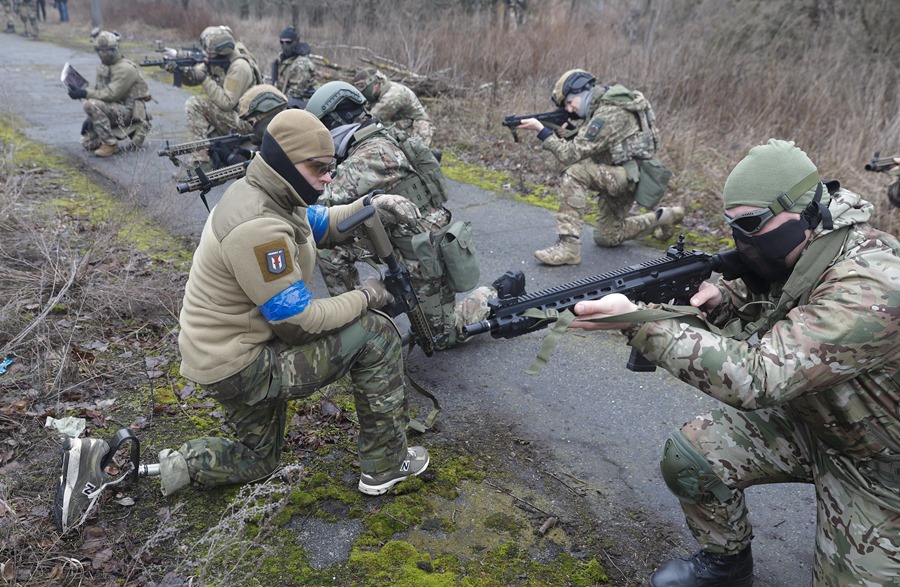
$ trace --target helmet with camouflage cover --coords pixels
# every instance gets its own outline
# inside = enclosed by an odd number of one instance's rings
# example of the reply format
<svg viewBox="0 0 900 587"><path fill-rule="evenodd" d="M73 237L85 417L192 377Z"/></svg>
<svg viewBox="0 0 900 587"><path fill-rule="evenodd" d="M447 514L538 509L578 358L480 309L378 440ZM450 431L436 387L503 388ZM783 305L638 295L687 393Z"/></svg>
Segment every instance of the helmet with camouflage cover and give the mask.
<svg viewBox="0 0 900 587"><path fill-rule="evenodd" d="M200 44L202 49L207 53L216 54L222 56L229 56L234 52L236 43L232 30L227 26L211 26L203 30L200 36Z"/></svg>
<svg viewBox="0 0 900 587"><path fill-rule="evenodd" d="M356 122L365 112L366 99L360 91L348 83L341 81L333 81L325 84L316 90L308 102L305 109L317 117L330 129Z"/></svg>
<svg viewBox="0 0 900 587"><path fill-rule="evenodd" d="M119 40L120 36L117 32L104 31L100 31L92 37L92 44L100 59L103 64L110 65L119 59Z"/></svg>
<svg viewBox="0 0 900 587"><path fill-rule="evenodd" d="M288 99L280 90L274 86L269 84L258 84L247 90L240 99L238 106L238 112L241 119L246 120L251 118L271 114L284 109L287 105Z"/></svg>
<svg viewBox="0 0 900 587"><path fill-rule="evenodd" d="M352 83L363 95L369 102L374 102L378 99L381 89L383 89L383 83L387 80L386 76L375 68L366 68L357 72ZM381 85L376 93L376 84Z"/></svg>
<svg viewBox="0 0 900 587"><path fill-rule="evenodd" d="M582 69L573 69L564 73L558 80L554 86L551 96L551 101L559 108L564 108L567 96L574 94L578 94L594 87L596 79L593 75Z"/></svg>

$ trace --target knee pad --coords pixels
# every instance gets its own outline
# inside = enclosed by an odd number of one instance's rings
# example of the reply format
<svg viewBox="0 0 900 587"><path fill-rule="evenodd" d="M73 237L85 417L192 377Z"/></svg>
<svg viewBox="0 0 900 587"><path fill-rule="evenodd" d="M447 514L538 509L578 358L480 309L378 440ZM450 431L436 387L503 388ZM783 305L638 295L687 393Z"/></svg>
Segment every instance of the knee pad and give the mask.
<svg viewBox="0 0 900 587"><path fill-rule="evenodd" d="M666 439L660 466L663 478L668 487L681 501L691 504L700 504L709 503L716 499L723 503L732 498L732 492L714 472L706 458L689 443L680 430L676 430Z"/></svg>

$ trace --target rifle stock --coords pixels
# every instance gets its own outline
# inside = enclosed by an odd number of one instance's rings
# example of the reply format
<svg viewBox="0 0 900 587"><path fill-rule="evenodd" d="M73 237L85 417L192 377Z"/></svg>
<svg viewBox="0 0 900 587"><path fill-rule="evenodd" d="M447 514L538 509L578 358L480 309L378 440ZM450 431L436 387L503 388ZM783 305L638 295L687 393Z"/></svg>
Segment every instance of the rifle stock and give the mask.
<svg viewBox="0 0 900 587"><path fill-rule="evenodd" d="M404 312L409 319L415 341L422 349L426 356L432 356L434 352L434 338L428 321L419 303L417 295L413 287L408 269L396 260L391 243L374 206L367 205L337 225L338 232L347 233L361 227L365 239L371 246L370 250L387 266L383 279L386 288L395 300L383 309L392 318Z"/></svg>
<svg viewBox="0 0 900 587"><path fill-rule="evenodd" d="M684 251L683 236L676 245L669 248L665 257L581 279L533 293L524 293L524 287L498 287L499 298L489 303L490 312L485 320L463 327L463 333L468 336L489 332L493 338L512 338L548 327L556 321L558 313L572 309L578 301L596 300L612 293L622 293L637 302L686 304L701 283L709 278L713 272L721 273L727 280L742 277L747 281L751 276L735 249L712 255L696 250ZM656 368L633 349L628 366L630 370L650 371ZM500 280L524 284L524 275L520 279L515 273L509 273ZM752 287L758 291L762 284L754 282Z"/></svg>

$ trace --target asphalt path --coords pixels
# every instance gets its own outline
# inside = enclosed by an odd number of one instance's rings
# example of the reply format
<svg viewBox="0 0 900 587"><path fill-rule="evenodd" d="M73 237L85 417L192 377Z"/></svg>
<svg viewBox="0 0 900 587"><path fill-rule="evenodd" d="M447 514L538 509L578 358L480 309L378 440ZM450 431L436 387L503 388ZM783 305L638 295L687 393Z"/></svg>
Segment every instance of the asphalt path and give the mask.
<svg viewBox="0 0 900 587"><path fill-rule="evenodd" d="M578 478L591 488L586 495L600 524L627 509L642 512L672 529L665 539L674 543L673 554L685 554L695 548L674 495L668 492L657 470L662 442L675 427L715 406L716 402L660 370L652 373L631 373L624 368L629 349L619 334L571 333L564 336L548 366L538 376L525 375L545 333L534 333L509 340L495 340L485 333L460 348L427 358L415 349L408 360L413 377L438 395L444 408L441 424L449 429L455 422L492 420L508 428L518 438L540 448L548 461L535 466ZM145 149L100 160L80 148L79 133L84 116L80 103L69 99L58 76L65 61L92 81L99 61L94 53L0 34L0 113L11 118L28 138L47 145L90 173L123 200L174 231L196 239L208 213L195 194L177 195L171 162L155 153L166 142L187 141L183 107L186 91L148 78L154 101L148 104L154 123ZM631 242L615 249L600 249L586 232L580 267L544 268L533 259L532 251L552 243L555 223L554 214L469 185L451 182L449 207L456 218L473 222L483 284L511 269L524 270L529 292L658 257L663 253ZM747 493L755 535L756 584L766 587L793 587L810 584L815 515L814 494L811 486L786 484L750 488ZM213 206L224 188L216 188L208 196ZM137 61L153 52L130 54Z"/></svg>

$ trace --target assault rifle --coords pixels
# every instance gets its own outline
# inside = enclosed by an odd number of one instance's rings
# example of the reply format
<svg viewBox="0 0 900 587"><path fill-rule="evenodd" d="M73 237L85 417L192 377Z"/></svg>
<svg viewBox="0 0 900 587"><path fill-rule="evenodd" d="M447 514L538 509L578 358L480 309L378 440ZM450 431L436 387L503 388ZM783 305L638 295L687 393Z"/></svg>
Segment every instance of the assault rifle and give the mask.
<svg viewBox="0 0 900 587"><path fill-rule="evenodd" d="M397 261L393 253L393 247L373 205L366 205L359 211L338 224L337 228L340 233L347 233L361 227L366 242L366 248L374 253L387 267L383 277L384 285L394 299L393 303L381 309L393 318L404 312L409 319L414 340L422 349L426 356L432 356L434 352L434 340L429 323L420 304L416 293L412 286L409 270Z"/></svg>
<svg viewBox="0 0 900 587"><path fill-rule="evenodd" d="M178 50L162 46L161 42L157 41L155 51L163 54L163 58L158 60L152 60L145 57L138 65L144 67L157 66L167 70L172 70L173 76L173 86L177 87L181 87L183 82L183 68L189 68L201 63L205 62L210 65L218 64L223 66L229 62L227 58L221 58L207 59L206 55L203 50L196 47L185 48Z"/></svg>
<svg viewBox="0 0 900 587"><path fill-rule="evenodd" d="M512 338L547 327L557 321L559 312L572 309L578 301L596 300L612 293L622 293L635 302L688 304L691 296L698 290L700 283L708 279L713 272L721 273L725 279L743 278L754 291L760 291L762 284L755 279L750 283L750 273L734 249L712 255L696 250L685 252L683 235L676 245L671 246L664 257L574 281L530 294L524 292L524 275L521 271L509 272L493 283L498 292L498 299L489 302L489 314L485 320L463 327L466 337L490 331L493 338ZM633 371L652 371L656 367L633 349L626 368Z"/></svg>
<svg viewBox="0 0 900 587"><path fill-rule="evenodd" d="M885 172L898 164L894 162L894 157L880 158L880 151L876 151L873 156L870 162L865 165L864 170L872 172Z"/></svg>
<svg viewBox="0 0 900 587"><path fill-rule="evenodd" d="M180 156L204 150L208 150L214 168L218 169L227 165L231 165L251 158L252 150L240 147L245 143L252 140L253 134L245 134L233 133L228 135L189 142L171 145L166 140L166 146L157 150L159 156L167 156L177 167L184 166L183 162L176 157Z"/></svg>
<svg viewBox="0 0 900 587"><path fill-rule="evenodd" d="M205 172L199 167L188 172L188 175L185 181L180 182L175 186L178 193L182 194L194 191L200 191L200 197L209 212L210 208L206 196L211 189L233 179L238 179L245 176L247 167L249 166L250 160L225 167L209 172Z"/></svg>
<svg viewBox="0 0 900 587"><path fill-rule="evenodd" d="M571 138L575 134L574 129L568 126L568 121L571 115L564 109L561 108L556 110L542 113L528 114L519 116L513 115L506 116L501 125L510 128L515 143L519 141L517 132L517 128L525 119L534 118L543 123L546 127L558 130L567 130L568 132L564 138Z"/></svg>
<svg viewBox="0 0 900 587"><path fill-rule="evenodd" d="M299 96L288 96L287 108L305 109L306 106L309 100L315 92L317 88L311 85L310 85L303 89Z"/></svg>

